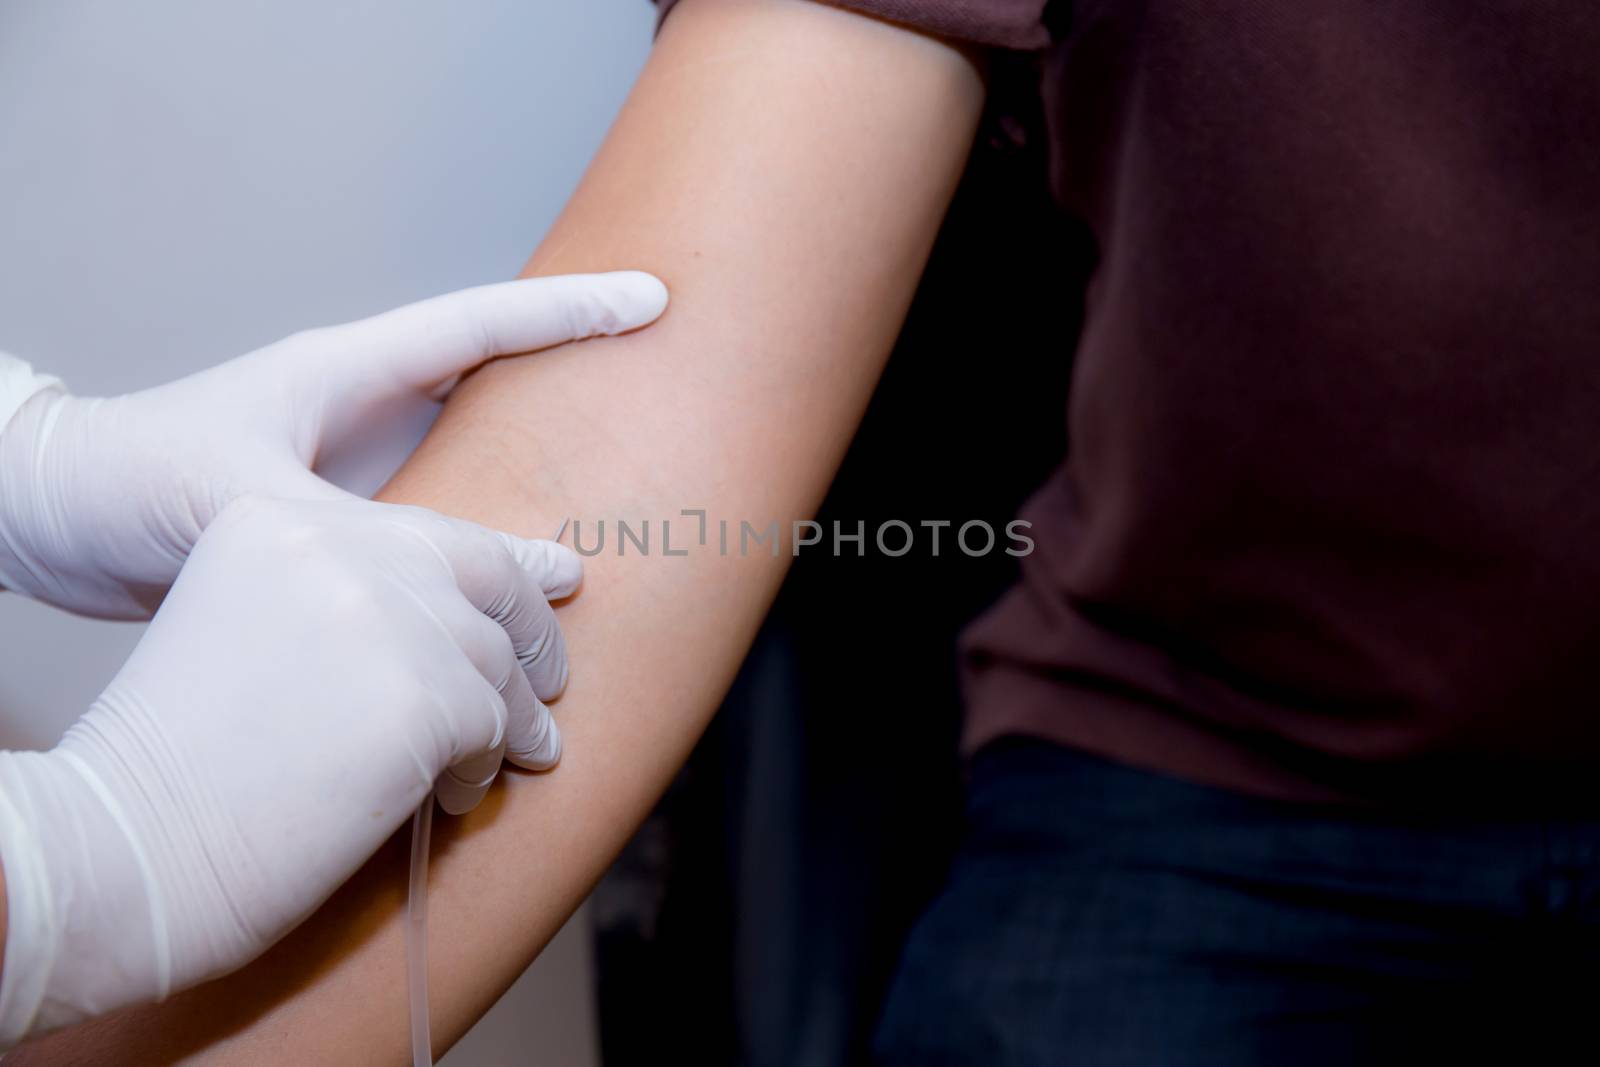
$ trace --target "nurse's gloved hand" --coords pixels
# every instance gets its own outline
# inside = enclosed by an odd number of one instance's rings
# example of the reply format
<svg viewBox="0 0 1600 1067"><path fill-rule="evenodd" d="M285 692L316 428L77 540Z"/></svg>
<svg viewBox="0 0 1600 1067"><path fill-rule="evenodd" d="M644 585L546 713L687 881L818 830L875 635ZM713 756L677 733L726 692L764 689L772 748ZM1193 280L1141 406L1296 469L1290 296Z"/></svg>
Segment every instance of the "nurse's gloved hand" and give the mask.
<svg viewBox="0 0 1600 1067"><path fill-rule="evenodd" d="M330 444L355 440L431 395L442 395L463 372L494 356L537 350L575 339L633 329L655 320L666 304L665 287L648 273L619 272L513 281L460 291L350 324L307 331L179 381L125 396L89 400L48 388L29 399L0 430L0 585L79 613L112 618L145 618L154 610L205 526L234 498L245 493L291 498L329 498L338 492L310 471Z"/></svg>
<svg viewBox="0 0 1600 1067"><path fill-rule="evenodd" d="M456 809L477 801L504 753L526 767L550 767L560 755L560 738L543 703L566 683L566 651L547 598L568 595L582 576L579 559L560 544L518 538L417 508L361 501L288 502L249 497L234 501L211 523L132 656L102 696L52 751L0 754L0 851L10 908L0 1003L0 1044L179 989L244 965L308 915L394 832L436 785Z"/></svg>

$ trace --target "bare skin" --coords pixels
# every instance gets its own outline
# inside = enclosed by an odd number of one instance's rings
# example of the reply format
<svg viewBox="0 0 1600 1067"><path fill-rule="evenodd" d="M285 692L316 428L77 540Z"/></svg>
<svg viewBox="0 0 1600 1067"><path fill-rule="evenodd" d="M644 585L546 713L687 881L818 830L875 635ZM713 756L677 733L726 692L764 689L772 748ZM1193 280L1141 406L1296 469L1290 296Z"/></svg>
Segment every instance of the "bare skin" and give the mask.
<svg viewBox="0 0 1600 1067"><path fill-rule="evenodd" d="M559 611L574 668L568 692L554 707L566 740L562 765L546 775L508 774L471 816L436 823L430 918L433 1036L441 1055L519 975L577 907L682 764L726 691L792 557L716 552L718 518L757 526L809 517L821 501L880 374L970 146L984 92L979 71L952 46L887 24L803 0L685 0L667 21L646 69L580 187L524 272L532 275L628 267L653 271L669 284L673 303L659 324L637 333L491 364L459 387L429 438L382 494L530 536L549 536L568 516L583 521L586 546L606 519L607 551L586 561L585 588ZM155 1005L102 1019L17 1049L7 1064L218 1062L397 1064L409 1062L403 931L406 859L403 833L297 931L248 968ZM615 519L652 524L651 555L616 555ZM707 509L709 546L700 548L690 508ZM662 519L688 557L661 555Z"/></svg>

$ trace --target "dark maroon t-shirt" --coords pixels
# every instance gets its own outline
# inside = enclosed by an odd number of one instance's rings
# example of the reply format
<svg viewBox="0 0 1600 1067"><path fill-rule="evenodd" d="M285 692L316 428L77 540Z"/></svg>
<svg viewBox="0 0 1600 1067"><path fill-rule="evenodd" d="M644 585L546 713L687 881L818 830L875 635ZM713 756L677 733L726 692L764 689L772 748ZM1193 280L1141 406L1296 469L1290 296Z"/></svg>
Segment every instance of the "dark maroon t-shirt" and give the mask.
<svg viewBox="0 0 1600 1067"><path fill-rule="evenodd" d="M1558 786L1587 792L1600 752L1600 6L1589 0L1425 0L1394 4L1324 0L1109 0L1045 6L1042 0L850 0L842 5L953 38L1037 53L1057 202L1086 223L1098 246L1081 335L1038 339L1075 361L1067 412L1069 457L1022 511L1037 545L1017 585L964 636L968 752L1004 733L1037 736L1205 782L1292 799L1513 803Z"/></svg>

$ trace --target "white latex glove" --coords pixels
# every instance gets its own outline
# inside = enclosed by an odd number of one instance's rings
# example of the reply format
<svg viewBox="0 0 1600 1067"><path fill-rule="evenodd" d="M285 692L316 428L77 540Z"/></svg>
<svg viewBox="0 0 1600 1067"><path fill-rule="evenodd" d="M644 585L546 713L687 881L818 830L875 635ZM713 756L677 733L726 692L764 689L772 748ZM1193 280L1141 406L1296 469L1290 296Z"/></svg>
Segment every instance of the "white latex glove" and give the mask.
<svg viewBox="0 0 1600 1067"><path fill-rule="evenodd" d="M644 326L662 313L668 297L659 279L637 271L513 281L460 291L350 324L308 331L176 382L118 398L77 398L49 386L26 401L0 430L0 585L80 613L109 618L145 618L155 608L206 524L240 493L291 498L330 498L341 494L310 471L329 443L348 441L428 395L441 395L466 370L493 356L531 351L580 338Z"/></svg>
<svg viewBox="0 0 1600 1067"><path fill-rule="evenodd" d="M570 594L582 574L577 556L551 541L527 541L418 508L359 501L291 502L244 497L229 505L208 528L132 656L104 694L51 752L0 754L0 847L9 907L0 1008L0 1045L184 987L244 965L310 913L396 830L451 767L499 763L501 750L525 765L547 768L559 757L560 739L544 705L566 682L565 649L546 597Z"/></svg>

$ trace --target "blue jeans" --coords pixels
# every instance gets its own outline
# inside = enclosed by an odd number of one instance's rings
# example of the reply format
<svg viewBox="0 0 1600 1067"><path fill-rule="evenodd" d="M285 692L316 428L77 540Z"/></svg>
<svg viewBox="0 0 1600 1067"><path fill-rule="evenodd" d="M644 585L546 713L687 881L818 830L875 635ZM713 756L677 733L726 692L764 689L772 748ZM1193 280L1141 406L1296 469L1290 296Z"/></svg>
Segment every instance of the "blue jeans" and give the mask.
<svg viewBox="0 0 1600 1067"><path fill-rule="evenodd" d="M874 1055L886 1067L1053 1065L1289 1065L1467 1062L1595 1062L1600 1048L1600 936L1600 822L1522 819L1497 822L1362 816L1247 797L1117 765L1040 741L1002 740L980 752L973 762L964 841L945 887L910 936L877 1031Z"/></svg>

